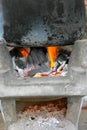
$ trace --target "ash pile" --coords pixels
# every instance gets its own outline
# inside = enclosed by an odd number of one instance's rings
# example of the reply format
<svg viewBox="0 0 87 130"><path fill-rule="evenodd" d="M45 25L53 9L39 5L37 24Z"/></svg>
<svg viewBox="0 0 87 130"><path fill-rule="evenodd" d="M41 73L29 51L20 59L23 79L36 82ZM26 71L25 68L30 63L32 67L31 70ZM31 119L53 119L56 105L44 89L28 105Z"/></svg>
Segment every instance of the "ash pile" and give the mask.
<svg viewBox="0 0 87 130"><path fill-rule="evenodd" d="M51 101L44 103L46 102L42 103L34 104L30 105L22 110L20 112L18 116L18 121L11 125L8 130L20 130L18 129L23 130L75 130L75 128L73 124L69 121L65 119L65 116L67 108L67 100L68 99L64 98L60 100Z"/></svg>
<svg viewBox="0 0 87 130"><path fill-rule="evenodd" d="M17 73L16 72L17 76L24 77L36 77L53 76L66 76L68 72L68 64L71 52L72 51L61 48L57 46L58 47L50 47L42 48L44 47L36 48L38 47L26 48L14 48L8 47L10 54L12 58L14 69Z"/></svg>

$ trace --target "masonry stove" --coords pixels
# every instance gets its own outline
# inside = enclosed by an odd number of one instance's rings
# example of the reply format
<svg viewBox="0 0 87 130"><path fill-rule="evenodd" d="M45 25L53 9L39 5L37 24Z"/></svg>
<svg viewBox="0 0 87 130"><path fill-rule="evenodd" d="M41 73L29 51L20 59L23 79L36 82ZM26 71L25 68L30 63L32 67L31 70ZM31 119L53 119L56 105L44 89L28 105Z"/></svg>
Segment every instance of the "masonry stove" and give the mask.
<svg viewBox="0 0 87 130"><path fill-rule="evenodd" d="M3 19L3 38L5 39L0 42L0 90L1 106L1 110L5 124L7 130L8 126L16 120L16 115L15 102L16 98L21 97L19 98L28 97L68 97L68 107L66 117L68 119L78 128L78 123L82 105L82 97L87 95L87 44L87 40L78 40L84 32L85 25L84 10L84 0L78 0L51 0L25 0L3 0L1 3L2 7ZM68 76L64 77L55 77L33 78L16 78L13 68L12 60L6 47L7 45L15 47L40 47L66 45L75 44L70 58L68 72Z"/></svg>

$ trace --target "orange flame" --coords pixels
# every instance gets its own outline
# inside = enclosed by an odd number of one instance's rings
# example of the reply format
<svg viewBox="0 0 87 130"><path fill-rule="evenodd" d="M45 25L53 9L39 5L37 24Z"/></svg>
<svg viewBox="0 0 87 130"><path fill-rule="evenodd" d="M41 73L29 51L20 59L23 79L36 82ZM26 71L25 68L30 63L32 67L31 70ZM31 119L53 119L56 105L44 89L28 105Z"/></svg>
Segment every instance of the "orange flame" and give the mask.
<svg viewBox="0 0 87 130"><path fill-rule="evenodd" d="M27 57L29 53L27 50L27 49L20 47L22 48L18 48L18 50L23 57Z"/></svg>
<svg viewBox="0 0 87 130"><path fill-rule="evenodd" d="M47 47L47 50L50 61L50 68L53 68L54 67L54 63L57 57L58 51L59 53L60 47L58 46L50 46L52 47Z"/></svg>

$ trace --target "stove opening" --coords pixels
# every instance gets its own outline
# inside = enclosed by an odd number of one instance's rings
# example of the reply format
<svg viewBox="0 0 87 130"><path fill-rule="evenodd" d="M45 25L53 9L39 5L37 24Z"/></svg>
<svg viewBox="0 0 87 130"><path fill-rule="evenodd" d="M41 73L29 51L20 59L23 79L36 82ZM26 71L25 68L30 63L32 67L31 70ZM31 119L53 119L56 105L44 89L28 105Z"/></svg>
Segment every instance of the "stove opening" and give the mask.
<svg viewBox="0 0 87 130"><path fill-rule="evenodd" d="M66 47L59 46L37 47L26 48L24 47L13 47L7 46L7 47L12 58L14 69L16 72L17 76L24 77L36 77L53 76L66 76L68 71L68 64L71 52L73 47L71 46L64 46Z"/></svg>

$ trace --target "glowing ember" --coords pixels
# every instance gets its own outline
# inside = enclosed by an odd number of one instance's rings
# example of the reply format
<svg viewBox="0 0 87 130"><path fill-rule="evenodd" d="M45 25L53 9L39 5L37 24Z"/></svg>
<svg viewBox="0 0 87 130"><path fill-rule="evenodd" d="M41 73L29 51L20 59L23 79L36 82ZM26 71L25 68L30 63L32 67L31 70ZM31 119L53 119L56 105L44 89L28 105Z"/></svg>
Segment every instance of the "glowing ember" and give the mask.
<svg viewBox="0 0 87 130"><path fill-rule="evenodd" d="M42 77L51 76L49 77L56 76L61 76L62 75L62 71L58 72L52 72L48 74L44 73L38 73L33 77Z"/></svg>
<svg viewBox="0 0 87 130"><path fill-rule="evenodd" d="M59 98L61 99L57 99L50 101L45 102L43 101L39 102L39 104L37 103L31 104L23 109L20 113L23 114L28 115L28 114L32 116L30 117L34 117L40 115L38 116L42 115L46 117L46 116L49 117L48 113L52 115L49 116L52 116L56 114L55 112L61 111L61 115L62 113L65 117L67 106L67 98ZM47 115L44 115L45 114Z"/></svg>
<svg viewBox="0 0 87 130"><path fill-rule="evenodd" d="M58 46L50 46L52 47L47 47L47 50L50 61L50 68L53 68L54 67L54 63L57 57L58 51L59 53L60 47Z"/></svg>
<svg viewBox="0 0 87 130"><path fill-rule="evenodd" d="M27 57L29 54L28 50L24 48L18 48L18 50L23 57Z"/></svg>

